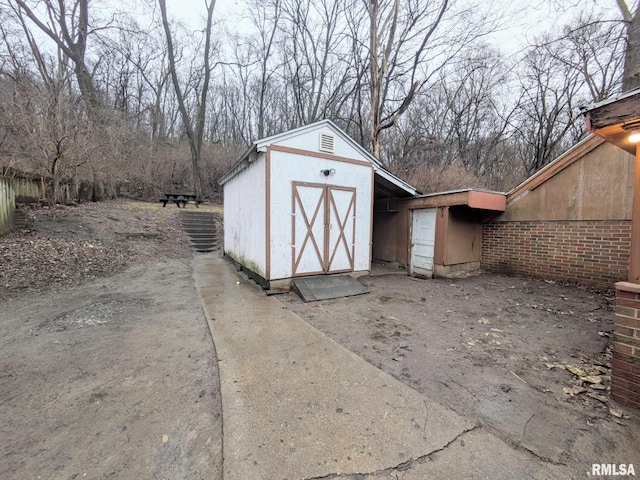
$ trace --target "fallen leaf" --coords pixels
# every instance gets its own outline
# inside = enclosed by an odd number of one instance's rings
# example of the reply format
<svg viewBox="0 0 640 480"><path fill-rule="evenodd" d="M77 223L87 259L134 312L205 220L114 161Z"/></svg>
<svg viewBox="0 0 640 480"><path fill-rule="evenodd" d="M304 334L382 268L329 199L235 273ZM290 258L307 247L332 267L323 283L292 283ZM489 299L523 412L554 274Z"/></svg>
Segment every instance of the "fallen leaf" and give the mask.
<svg viewBox="0 0 640 480"><path fill-rule="evenodd" d="M564 393L569 395L572 396L582 393L587 392L586 388L585 388L578 386L574 386L572 387L564 387L563 390Z"/></svg>
<svg viewBox="0 0 640 480"><path fill-rule="evenodd" d="M484 318L480 318L478 322L478 323L483 324L489 324L491 323L488 319Z"/></svg>
<svg viewBox="0 0 640 480"><path fill-rule="evenodd" d="M607 390L607 388L605 385L599 384L590 384L589 387L596 390Z"/></svg>
<svg viewBox="0 0 640 480"><path fill-rule="evenodd" d="M612 416L619 418L629 418L629 416L625 414L620 410L612 408L610 408L609 411Z"/></svg>
<svg viewBox="0 0 640 480"><path fill-rule="evenodd" d="M570 372L577 376L581 377L586 375L586 373L583 369L570 365L566 365L566 369Z"/></svg>
<svg viewBox="0 0 640 480"><path fill-rule="evenodd" d="M602 377L593 375L586 375L588 376L583 376L579 377L580 380L586 382L593 384L598 384L602 382Z"/></svg>
<svg viewBox="0 0 640 480"><path fill-rule="evenodd" d="M162 443L167 443L169 439L169 436L166 434L165 433L162 437Z"/></svg>
<svg viewBox="0 0 640 480"><path fill-rule="evenodd" d="M604 403L607 403L608 401L607 397L600 395L599 395L592 393L588 393L587 396L589 397L597 400Z"/></svg>

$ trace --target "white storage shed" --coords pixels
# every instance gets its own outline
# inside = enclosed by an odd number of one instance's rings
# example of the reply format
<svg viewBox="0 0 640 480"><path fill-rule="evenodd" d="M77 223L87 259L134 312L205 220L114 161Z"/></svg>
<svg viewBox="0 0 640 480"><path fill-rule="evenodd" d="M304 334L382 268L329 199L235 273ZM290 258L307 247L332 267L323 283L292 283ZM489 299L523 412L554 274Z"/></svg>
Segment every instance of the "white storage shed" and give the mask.
<svg viewBox="0 0 640 480"><path fill-rule="evenodd" d="M224 188L224 252L267 289L287 288L293 277L339 273L363 274L369 272L371 264L374 194L384 197L412 196L417 193L414 188L386 171L377 160L328 119L254 142L241 158L219 182Z"/></svg>

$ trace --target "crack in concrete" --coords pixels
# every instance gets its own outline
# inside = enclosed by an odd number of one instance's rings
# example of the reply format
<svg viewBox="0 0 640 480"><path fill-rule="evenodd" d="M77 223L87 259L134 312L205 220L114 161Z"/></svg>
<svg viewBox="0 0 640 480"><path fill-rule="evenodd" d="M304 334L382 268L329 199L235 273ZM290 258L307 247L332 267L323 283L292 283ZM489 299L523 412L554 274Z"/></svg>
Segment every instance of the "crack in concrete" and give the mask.
<svg viewBox="0 0 640 480"><path fill-rule="evenodd" d="M531 415L524 425L520 441L519 443L522 444L522 442L524 442L526 435L527 428L532 419L534 418L535 414L531 414Z"/></svg>
<svg viewBox="0 0 640 480"><path fill-rule="evenodd" d="M546 456L540 454L525 445L521 444L517 445L516 446L533 455L537 458L543 461L551 464L554 465L562 466L566 466L567 464L566 462L558 461L552 459Z"/></svg>
<svg viewBox="0 0 640 480"><path fill-rule="evenodd" d="M351 480L365 480L367 476L376 475L388 475L396 471L405 471L411 468L414 464L423 462L433 455L446 449L464 435L479 428L481 428L480 425L475 425L464 430L457 435L450 441L443 446L419 457L415 458L411 458L392 467L387 468L366 473L356 473L344 474L332 473L322 476L308 477L301 480L330 480L338 478L343 478Z"/></svg>

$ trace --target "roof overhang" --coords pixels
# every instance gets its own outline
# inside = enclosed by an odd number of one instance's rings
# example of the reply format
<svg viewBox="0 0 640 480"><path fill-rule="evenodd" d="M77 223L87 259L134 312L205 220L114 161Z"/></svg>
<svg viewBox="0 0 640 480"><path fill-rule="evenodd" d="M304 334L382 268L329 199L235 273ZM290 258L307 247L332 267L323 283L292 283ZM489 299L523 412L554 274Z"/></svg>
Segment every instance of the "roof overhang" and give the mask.
<svg viewBox="0 0 640 480"><path fill-rule="evenodd" d="M413 209L418 208L427 208L447 206L463 206L475 209L499 212L504 212L506 208L506 194L502 192L497 192L479 189L462 189L442 192L438 192L419 196L410 200L409 208Z"/></svg>
<svg viewBox="0 0 640 480"><path fill-rule="evenodd" d="M244 152L238 161L219 179L218 184L222 186L238 174L249 166L249 164L256 160L258 156L257 153L256 143L250 145L248 149Z"/></svg>
<svg viewBox="0 0 640 480"><path fill-rule="evenodd" d="M396 198L413 197L419 194L420 192L410 185L383 168L381 167L374 166L375 195L376 198Z"/></svg>
<svg viewBox="0 0 640 480"><path fill-rule="evenodd" d="M630 134L634 131L640 132L640 87L618 96L580 108L582 112L586 117L587 129L593 133L633 155L636 155L636 144L629 141Z"/></svg>

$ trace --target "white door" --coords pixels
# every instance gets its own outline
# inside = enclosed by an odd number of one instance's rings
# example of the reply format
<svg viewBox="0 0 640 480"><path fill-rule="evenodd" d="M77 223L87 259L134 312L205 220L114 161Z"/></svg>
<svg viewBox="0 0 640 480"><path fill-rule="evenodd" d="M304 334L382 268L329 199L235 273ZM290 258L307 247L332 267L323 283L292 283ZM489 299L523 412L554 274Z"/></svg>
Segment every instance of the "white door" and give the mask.
<svg viewBox="0 0 640 480"><path fill-rule="evenodd" d="M326 272L340 272L353 271L354 267L356 193L355 189L327 186L327 211L326 216L328 229L326 235L327 244L326 257Z"/></svg>
<svg viewBox="0 0 640 480"><path fill-rule="evenodd" d="M421 209L412 211L411 249L410 270L410 274L428 277L433 277L433 263L435 240L436 209Z"/></svg>
<svg viewBox="0 0 640 480"><path fill-rule="evenodd" d="M329 185L293 182L293 208L292 215L293 221L292 236L292 272L293 276L354 271L354 263L356 189Z"/></svg>

